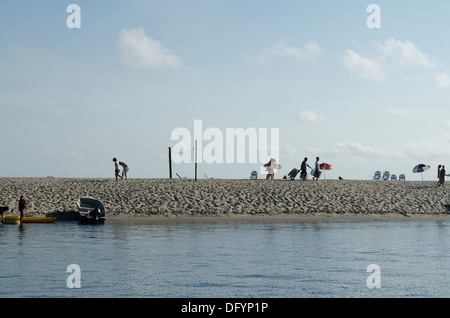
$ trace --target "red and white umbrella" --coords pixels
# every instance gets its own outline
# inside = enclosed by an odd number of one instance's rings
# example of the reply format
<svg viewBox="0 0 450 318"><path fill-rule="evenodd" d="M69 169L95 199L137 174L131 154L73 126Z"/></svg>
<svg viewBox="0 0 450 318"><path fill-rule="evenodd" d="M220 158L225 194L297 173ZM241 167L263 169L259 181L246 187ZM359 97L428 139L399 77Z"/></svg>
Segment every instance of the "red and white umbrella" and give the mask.
<svg viewBox="0 0 450 318"><path fill-rule="evenodd" d="M326 163L322 163L319 165L319 169L322 170L331 170L333 169L333 165ZM324 179L325 177L325 172L324 174Z"/></svg>

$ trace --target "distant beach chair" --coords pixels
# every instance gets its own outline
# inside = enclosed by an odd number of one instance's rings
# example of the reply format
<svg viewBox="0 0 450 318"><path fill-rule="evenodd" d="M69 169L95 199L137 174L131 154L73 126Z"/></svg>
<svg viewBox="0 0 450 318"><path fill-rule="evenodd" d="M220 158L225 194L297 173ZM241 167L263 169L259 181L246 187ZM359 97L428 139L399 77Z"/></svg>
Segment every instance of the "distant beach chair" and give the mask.
<svg viewBox="0 0 450 318"><path fill-rule="evenodd" d="M381 171L376 171L373 178L375 180L380 180L381 178Z"/></svg>
<svg viewBox="0 0 450 318"><path fill-rule="evenodd" d="M182 177L177 173L175 174L181 179L185 178L187 177Z"/></svg>
<svg viewBox="0 0 450 318"><path fill-rule="evenodd" d="M204 177L207 179L214 179L212 176L211 178L206 175L206 173L204 173Z"/></svg>
<svg viewBox="0 0 450 318"><path fill-rule="evenodd" d="M405 181L406 179L405 174L400 174L399 177L399 181Z"/></svg>
<svg viewBox="0 0 450 318"><path fill-rule="evenodd" d="M257 178L257 171L252 171L251 174L250 179L252 180L256 180Z"/></svg>
<svg viewBox="0 0 450 318"><path fill-rule="evenodd" d="M388 171L384 171L383 175L383 179L384 181L389 180L390 172Z"/></svg>
<svg viewBox="0 0 450 318"><path fill-rule="evenodd" d="M391 181L397 181L397 176L394 174L392 174L391 177Z"/></svg>

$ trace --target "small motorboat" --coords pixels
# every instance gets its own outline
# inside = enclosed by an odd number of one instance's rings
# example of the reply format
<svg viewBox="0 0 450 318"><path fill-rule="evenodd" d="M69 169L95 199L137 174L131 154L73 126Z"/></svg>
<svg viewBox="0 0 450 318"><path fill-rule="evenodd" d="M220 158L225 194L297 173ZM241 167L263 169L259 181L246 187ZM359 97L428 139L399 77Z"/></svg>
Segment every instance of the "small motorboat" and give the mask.
<svg viewBox="0 0 450 318"><path fill-rule="evenodd" d="M79 199L76 204L77 204L78 211L80 218L81 223L89 223L93 224L104 223L106 215L105 209L102 203L94 198L87 196Z"/></svg>

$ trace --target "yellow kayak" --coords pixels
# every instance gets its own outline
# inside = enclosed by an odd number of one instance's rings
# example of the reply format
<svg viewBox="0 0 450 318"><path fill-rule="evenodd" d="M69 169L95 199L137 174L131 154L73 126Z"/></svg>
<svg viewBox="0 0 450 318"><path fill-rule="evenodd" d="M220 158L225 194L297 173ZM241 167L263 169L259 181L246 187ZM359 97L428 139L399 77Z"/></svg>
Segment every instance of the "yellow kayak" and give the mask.
<svg viewBox="0 0 450 318"><path fill-rule="evenodd" d="M54 217L24 217L22 220L23 223L51 223L55 222L56 218ZM7 224L16 224L20 223L20 217L18 216L4 216L4 223Z"/></svg>
<svg viewBox="0 0 450 318"><path fill-rule="evenodd" d="M20 217L6 216L4 216L4 218L3 223L6 224L20 224Z"/></svg>

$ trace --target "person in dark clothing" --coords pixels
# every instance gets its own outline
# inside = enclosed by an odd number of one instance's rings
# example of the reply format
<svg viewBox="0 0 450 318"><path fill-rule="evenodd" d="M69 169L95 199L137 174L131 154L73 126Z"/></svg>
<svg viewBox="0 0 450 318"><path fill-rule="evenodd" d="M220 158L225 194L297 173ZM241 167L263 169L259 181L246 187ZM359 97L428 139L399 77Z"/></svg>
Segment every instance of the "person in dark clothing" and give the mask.
<svg viewBox="0 0 450 318"><path fill-rule="evenodd" d="M22 220L24 216L24 212L23 212L26 207L30 208L29 204L28 203L25 198L25 196L21 196L19 200L19 205L20 219L20 223L22 223Z"/></svg>
<svg viewBox="0 0 450 318"><path fill-rule="evenodd" d="M438 165L438 169L437 176L438 179L437 186L440 186L441 172L440 174L441 169L441 165Z"/></svg>
<svg viewBox="0 0 450 318"><path fill-rule="evenodd" d="M439 180L438 186L440 186L444 187L445 177L447 176L446 174L445 167L443 164L440 171Z"/></svg>
<svg viewBox="0 0 450 318"><path fill-rule="evenodd" d="M300 177L302 180L306 180L307 174L307 168L308 166L311 170L312 169L307 163L307 157L305 157L301 164L300 171Z"/></svg>
<svg viewBox="0 0 450 318"><path fill-rule="evenodd" d="M1 223L3 223L4 219L3 217L3 213L9 210L9 207L7 206L2 206L1 205L0 210Z"/></svg>

